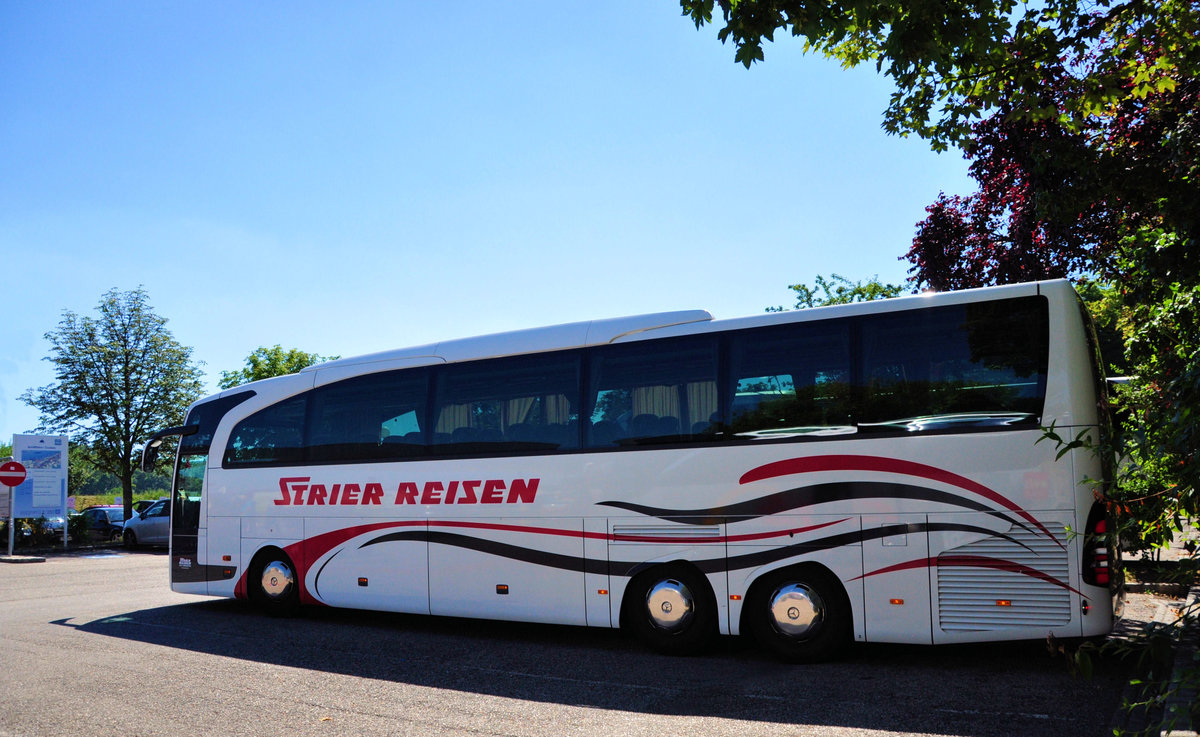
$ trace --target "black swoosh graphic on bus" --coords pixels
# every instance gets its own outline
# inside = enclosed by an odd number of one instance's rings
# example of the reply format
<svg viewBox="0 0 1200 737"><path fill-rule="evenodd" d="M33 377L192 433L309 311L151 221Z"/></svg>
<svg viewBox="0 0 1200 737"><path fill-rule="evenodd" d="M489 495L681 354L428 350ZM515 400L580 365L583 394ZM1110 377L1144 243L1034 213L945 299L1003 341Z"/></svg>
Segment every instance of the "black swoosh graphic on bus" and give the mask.
<svg viewBox="0 0 1200 737"><path fill-rule="evenodd" d="M422 541L473 550L514 560L565 570L589 573L608 574L607 561L586 558L555 553L498 542L456 533L437 531L406 531L392 533L365 542L359 548L381 543L403 541Z"/></svg>
<svg viewBox="0 0 1200 737"><path fill-rule="evenodd" d="M320 577L326 567L336 557L340 554L341 550L339 549L331 554L324 562L318 570L316 575L314 578L314 593L319 599L320 595Z"/></svg>
<svg viewBox="0 0 1200 737"><path fill-rule="evenodd" d="M606 561L538 550L456 533L421 530L409 530L390 533L362 543L361 548L381 543L411 541L441 544L562 570L608 575L631 576L646 566L644 561ZM803 554L826 550L890 536L928 532L953 531L980 533L1028 548L1010 536L977 526L951 523L905 523L847 532L785 546L738 555L690 561L706 574L755 567Z"/></svg>
<svg viewBox="0 0 1200 737"><path fill-rule="evenodd" d="M715 524L731 517L754 519L825 503L858 499L900 499L919 500L955 506L985 513L1031 532L1029 527L1005 513L993 509L980 502L951 493L914 485L885 482L853 481L827 483L794 488L743 502L717 507L686 510L665 509L625 502L613 501L598 502L598 505L628 510L668 521L690 524Z"/></svg>
<svg viewBox="0 0 1200 737"><path fill-rule="evenodd" d="M797 555L817 552L896 535L926 532L941 532L952 531L981 533L1006 540L1029 550L1027 546L1010 536L984 528L956 523L910 523L893 525L840 534L798 543L780 548L769 549L704 561L692 561L705 573L746 569L780 561ZM642 562L634 567L643 567Z"/></svg>

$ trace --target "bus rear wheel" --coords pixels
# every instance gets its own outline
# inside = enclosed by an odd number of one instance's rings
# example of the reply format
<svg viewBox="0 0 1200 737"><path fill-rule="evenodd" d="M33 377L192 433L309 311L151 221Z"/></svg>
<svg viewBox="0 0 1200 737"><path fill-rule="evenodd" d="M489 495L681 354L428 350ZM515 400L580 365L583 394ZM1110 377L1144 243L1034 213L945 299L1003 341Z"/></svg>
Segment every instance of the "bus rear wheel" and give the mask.
<svg viewBox="0 0 1200 737"><path fill-rule="evenodd" d="M830 658L843 648L849 640L851 620L849 603L843 588L833 575L822 568L814 566L801 566L772 573L757 581L747 599L743 617L745 626L757 641L776 656L792 662L817 662Z"/></svg>
<svg viewBox="0 0 1200 737"><path fill-rule="evenodd" d="M266 613L272 616L291 616L297 612L299 605L298 585L296 569L288 555L278 548L271 548L258 553L247 574L247 584L251 601Z"/></svg>
<svg viewBox="0 0 1200 737"><path fill-rule="evenodd" d="M656 568L638 575L630 583L623 602L623 623L645 644L658 652L674 655L688 655L700 652L716 633L716 607L712 592L702 574L687 565L671 565Z"/></svg>

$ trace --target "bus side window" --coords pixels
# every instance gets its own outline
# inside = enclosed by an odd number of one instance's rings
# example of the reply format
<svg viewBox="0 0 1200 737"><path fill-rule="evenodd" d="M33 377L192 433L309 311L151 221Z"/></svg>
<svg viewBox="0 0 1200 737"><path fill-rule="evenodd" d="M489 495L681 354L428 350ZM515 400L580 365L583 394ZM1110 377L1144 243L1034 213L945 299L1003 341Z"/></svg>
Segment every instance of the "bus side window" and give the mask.
<svg viewBox="0 0 1200 737"><path fill-rule="evenodd" d="M451 365L442 368L437 383L432 441L433 450L438 456L503 453L545 452L576 449L578 445L578 420L580 355L575 350L554 354L505 358Z"/></svg>
<svg viewBox="0 0 1200 737"><path fill-rule="evenodd" d="M591 360L591 380L588 395L591 412L587 443L589 447L614 447L655 443L710 441L719 432L719 407L717 387L717 352L715 338L705 337L612 346L594 351Z"/></svg>
<svg viewBox="0 0 1200 737"><path fill-rule="evenodd" d="M864 319L861 327L864 406L862 422L888 424L917 420L925 421L923 427L936 428L929 420L955 421L964 426L972 415L977 423L986 422L985 415L1014 422L1033 422L1041 415L1048 353L1045 299L1035 297L932 308L918 311L879 315Z"/></svg>
<svg viewBox="0 0 1200 737"><path fill-rule="evenodd" d="M426 444L420 424L427 398L430 373L425 369L408 369L367 375L319 387L313 391L307 440L309 460L315 462L336 462L381 460L420 456L424 454Z"/></svg>
<svg viewBox="0 0 1200 737"><path fill-rule="evenodd" d="M227 466L263 465L303 462L303 433L307 394L288 399L266 408L244 419L236 425L231 434L226 450L224 461Z"/></svg>
<svg viewBox="0 0 1200 737"><path fill-rule="evenodd" d="M852 420L850 378L850 334L848 321L795 324L753 331L735 337L733 344L731 423L734 435L743 439L766 439L828 434L851 430Z"/></svg>

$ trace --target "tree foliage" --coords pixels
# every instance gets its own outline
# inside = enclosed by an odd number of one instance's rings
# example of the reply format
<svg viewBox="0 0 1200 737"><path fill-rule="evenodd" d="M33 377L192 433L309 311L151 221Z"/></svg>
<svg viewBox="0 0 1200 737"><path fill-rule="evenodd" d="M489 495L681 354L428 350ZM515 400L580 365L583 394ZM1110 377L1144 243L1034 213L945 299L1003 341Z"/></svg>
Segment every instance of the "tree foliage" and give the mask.
<svg viewBox="0 0 1200 737"><path fill-rule="evenodd" d="M307 353L294 348L286 350L277 344L270 348L260 347L247 356L244 368L233 371L222 371L218 384L221 388L226 389L257 380L295 373L307 367L323 361L334 360L338 357L322 357L315 353Z"/></svg>
<svg viewBox="0 0 1200 737"><path fill-rule="evenodd" d="M1020 5L1013 0L866 0L681 0L682 11L699 27L713 22L713 10L719 5L724 24L717 35L722 42L732 40L737 61L748 67L764 58L763 41L773 41L776 31L803 38L805 48L838 59L847 67L871 61L897 85L883 118L888 132L924 136L939 150L970 138L972 123L1004 105L1027 119L1053 121L1070 132L1084 129L1090 120L1126 100L1168 90L1191 72L1192 57L1200 45L1200 13L1192 0L1056 0ZM1044 105L1040 89L1046 66L1069 61L1070 95L1061 106Z"/></svg>
<svg viewBox="0 0 1200 737"><path fill-rule="evenodd" d="M941 195L927 210L908 256L914 281L940 290L1094 273L1110 280L1146 270L1162 276L1186 263L1171 263L1176 258L1195 260L1186 242L1194 242L1200 185L1200 82L1189 76L1161 92L1125 98L1106 115L1093 117L1082 130L1070 131L1055 121L1023 119L1005 103L996 113L972 127L972 138L962 144L979 191L967 197ZM1046 66L1041 99L1048 106L1065 106L1072 80L1063 63ZM1160 242L1160 233L1173 235Z"/></svg>
<svg viewBox="0 0 1200 737"><path fill-rule="evenodd" d="M967 197L941 195L927 209L928 217L918 225L917 235L907 257L913 264L912 275L918 285L944 290L1053 278L1077 277L1101 267L1112 250L1115 219L1110 188L1105 186L1101 163L1084 135L1070 133L1054 122L1021 120L1001 111L973 127L973 138L963 143L972 177L980 184L977 192Z"/></svg>
<svg viewBox="0 0 1200 737"><path fill-rule="evenodd" d="M98 318L65 311L57 328L44 336L52 348L47 360L54 365L56 383L26 391L20 399L40 411L39 431L66 434L86 449L93 467L120 479L127 516L131 513L133 480L138 463L138 447L153 431L182 423L185 408L201 394L200 368L191 361L191 349L179 344L166 327L167 320L152 311L146 291L140 289L124 292L113 289L103 295L97 307Z"/></svg>
<svg viewBox="0 0 1200 737"><path fill-rule="evenodd" d="M93 493L89 491L95 486L97 480L107 474L97 469L90 449L86 444L72 440L68 442L68 495L74 495L82 493ZM119 480L114 482L114 486L119 487Z"/></svg>
<svg viewBox="0 0 1200 737"><path fill-rule="evenodd" d="M904 286L881 283L877 275L865 283L861 280L852 283L848 278L832 273L828 279L821 275L816 276L814 286L795 284L788 287L796 293L795 309L799 309L884 299L898 296L906 291ZM780 306L767 308L767 312L783 312L784 308Z"/></svg>

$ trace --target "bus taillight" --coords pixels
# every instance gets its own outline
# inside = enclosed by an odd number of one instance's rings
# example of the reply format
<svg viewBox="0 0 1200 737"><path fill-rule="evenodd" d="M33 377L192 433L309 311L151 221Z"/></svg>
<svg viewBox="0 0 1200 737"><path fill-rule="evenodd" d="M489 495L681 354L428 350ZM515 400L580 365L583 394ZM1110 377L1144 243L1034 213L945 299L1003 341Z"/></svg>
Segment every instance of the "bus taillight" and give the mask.
<svg viewBox="0 0 1200 737"><path fill-rule="evenodd" d="M1097 514L1102 508L1097 506L1090 517L1085 543L1085 557L1083 570L1085 582L1093 585L1106 586L1110 584L1109 549L1107 534L1107 521L1102 512Z"/></svg>

